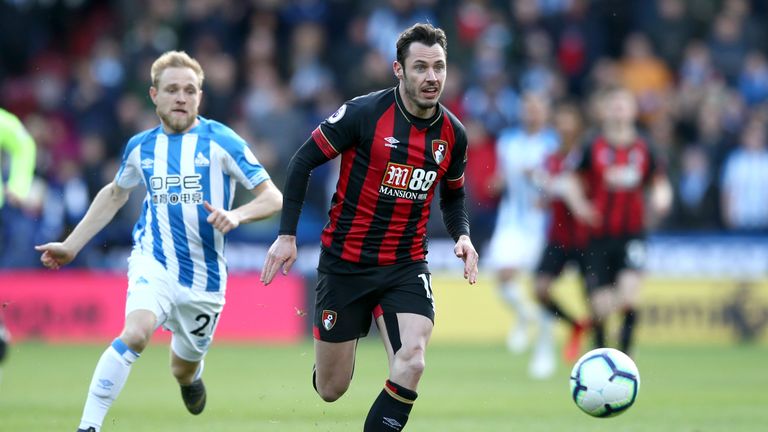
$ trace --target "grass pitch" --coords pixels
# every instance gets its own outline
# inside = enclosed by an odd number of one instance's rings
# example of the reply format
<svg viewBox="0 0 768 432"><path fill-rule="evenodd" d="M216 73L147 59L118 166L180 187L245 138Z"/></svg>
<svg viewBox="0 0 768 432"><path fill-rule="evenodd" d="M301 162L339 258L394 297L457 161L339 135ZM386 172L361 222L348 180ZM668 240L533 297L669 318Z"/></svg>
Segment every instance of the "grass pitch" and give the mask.
<svg viewBox="0 0 768 432"><path fill-rule="evenodd" d="M640 346L635 358L641 373L642 384L636 405L620 417L596 420L580 412L570 399L568 377L570 365L561 364L555 377L545 381L533 381L526 375L528 356L513 356L501 346L433 344L428 351L427 368L407 431L523 431L614 432L667 431L671 432L764 431L768 421L768 346L682 347ZM178 388L169 372L167 346L152 345L135 365L126 387L106 418L103 431L157 432L228 431L327 431L331 432L360 431L369 407L380 390L387 374L384 353L378 340L371 338L360 345L355 378L348 393L334 404L325 404L313 392L310 381L313 354L310 343L292 346L239 346L215 344L207 359L205 377L209 393L207 410L200 416L190 416L183 407ZM3 369L0 384L0 431L76 431L91 373L104 346L84 345L49 345L33 343L15 344Z"/></svg>

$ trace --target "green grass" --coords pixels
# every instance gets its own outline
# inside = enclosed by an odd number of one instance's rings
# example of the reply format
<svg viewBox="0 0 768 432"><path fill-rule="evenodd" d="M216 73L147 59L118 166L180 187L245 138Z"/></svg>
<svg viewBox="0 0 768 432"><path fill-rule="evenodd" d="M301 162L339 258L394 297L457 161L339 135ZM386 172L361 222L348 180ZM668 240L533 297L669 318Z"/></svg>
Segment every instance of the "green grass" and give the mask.
<svg viewBox="0 0 768 432"><path fill-rule="evenodd" d="M636 360L643 378L637 404L624 415L610 419L593 419L580 412L570 400L568 388L569 367L561 365L556 376L548 381L533 381L526 376L527 356L512 356L500 346L456 346L434 344L428 351L427 370L419 390L420 396L408 425L408 431L476 431L575 432L586 431L741 432L764 431L768 420L768 346L709 347L640 347ZM360 346L355 379L348 393L333 405L322 402L314 393L309 380L313 356L310 344L277 347L215 345L208 357L205 376L210 396L205 413L196 417L185 413L177 387L169 373L167 347L153 344L134 367L130 379L106 419L103 431L187 431L327 431L331 432L360 431L368 409L387 376L383 349L375 339ZM74 346L27 343L13 346L0 383L0 431L75 431L92 371L103 346Z"/></svg>

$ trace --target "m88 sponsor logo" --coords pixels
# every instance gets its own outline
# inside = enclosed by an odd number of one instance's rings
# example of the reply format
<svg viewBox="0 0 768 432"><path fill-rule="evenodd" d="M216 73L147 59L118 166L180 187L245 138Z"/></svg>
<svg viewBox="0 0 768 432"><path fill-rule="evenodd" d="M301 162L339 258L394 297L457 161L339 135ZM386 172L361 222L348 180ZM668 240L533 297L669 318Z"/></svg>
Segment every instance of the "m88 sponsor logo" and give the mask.
<svg viewBox="0 0 768 432"><path fill-rule="evenodd" d="M413 165L389 162L384 173L379 191L379 193L394 197L411 199L412 200L423 200L427 198L427 193L434 183L437 177L437 172L414 167Z"/></svg>

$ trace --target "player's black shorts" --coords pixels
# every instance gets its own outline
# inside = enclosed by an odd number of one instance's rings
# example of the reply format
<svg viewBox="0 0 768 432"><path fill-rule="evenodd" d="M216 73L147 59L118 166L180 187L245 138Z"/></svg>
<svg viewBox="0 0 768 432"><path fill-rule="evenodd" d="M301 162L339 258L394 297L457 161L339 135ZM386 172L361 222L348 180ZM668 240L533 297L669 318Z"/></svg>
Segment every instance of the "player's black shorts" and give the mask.
<svg viewBox="0 0 768 432"><path fill-rule="evenodd" d="M580 274L584 275L586 266L586 255L584 250L579 248L567 248L550 243L548 243L543 252L536 270L536 275L545 275L553 277L558 277L562 272L567 264L571 263L576 265Z"/></svg>
<svg viewBox="0 0 768 432"><path fill-rule="evenodd" d="M366 336L371 325L373 314L392 313L412 313L425 316L434 322L434 306L431 287L431 276L426 262L422 261L384 266L361 265L345 261L322 250L318 267L318 277L313 326L313 334L316 339L331 342L340 342L357 339Z"/></svg>
<svg viewBox="0 0 768 432"><path fill-rule="evenodd" d="M597 288L615 286L619 273L625 269L641 270L645 264L646 257L645 242L643 238L638 236L626 236L622 237L591 238L586 255L586 284L589 292Z"/></svg>

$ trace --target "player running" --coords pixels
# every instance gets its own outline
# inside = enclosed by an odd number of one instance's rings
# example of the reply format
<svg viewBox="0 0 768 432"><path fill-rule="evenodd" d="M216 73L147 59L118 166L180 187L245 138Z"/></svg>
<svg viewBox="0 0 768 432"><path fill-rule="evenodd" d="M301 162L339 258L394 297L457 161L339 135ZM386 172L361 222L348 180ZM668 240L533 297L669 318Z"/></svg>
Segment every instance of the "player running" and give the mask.
<svg viewBox="0 0 768 432"><path fill-rule="evenodd" d="M521 126L503 130L497 142L497 173L502 194L493 235L489 244L488 263L497 273L500 297L516 313L516 322L510 329L507 339L507 345L510 351L518 353L528 348L531 332L529 327L551 326L549 316L541 313L538 309L525 295L520 280L524 273L533 271L544 247L547 215L540 183L540 177L546 156L557 148L557 134L550 124L550 102L545 95L529 92L523 96L523 107L522 122ZM548 353L538 349L538 343L532 357L532 364L545 364L547 359L536 359ZM540 372L531 370L533 376L545 375L546 371Z"/></svg>
<svg viewBox="0 0 768 432"><path fill-rule="evenodd" d="M464 126L438 102L446 79L446 37L444 31L429 24L417 24L402 32L397 41L397 59L392 65L399 82L397 86L350 100L315 129L310 138L293 157L288 168L280 233L268 252L261 280L268 285L280 268L286 274L297 257L295 233L310 173L315 167L341 155L340 176L329 214L330 220L322 232L322 250L319 262L314 319L315 359L314 386L321 398L328 402L335 401L345 393L351 382L358 339L367 335L373 316L381 334L388 357L390 374L382 391L371 407L364 425L364 432L403 430L417 396L417 386L424 370L424 353L433 328L434 311L430 273L426 261L426 227L432 201L438 184L446 229L456 242L454 253L465 262L464 275L471 285L476 282L478 256L470 240L468 218L464 203L464 172L467 144Z"/></svg>
<svg viewBox="0 0 768 432"><path fill-rule="evenodd" d="M568 264L574 264L582 277L586 274L585 261L589 224L596 224L599 218L594 210L582 195L564 194L563 184L562 180L576 169L576 165L581 158L582 120L577 107L569 104L564 104L557 108L554 117L554 123L559 137L559 148L546 157L545 164L545 177L541 184L549 203L550 219L547 234L547 242L535 272L534 283L536 298L551 318L544 322L549 322L556 317L566 322L572 330L564 351L564 357L567 362L571 363L578 359L583 335L588 326L586 321L577 319L563 308L551 295L552 285ZM554 337L552 325L542 327L539 337L540 349L549 351L551 354L539 356L540 364L531 363L531 373L545 378L554 372ZM567 205L565 199L569 200Z"/></svg>
<svg viewBox="0 0 768 432"><path fill-rule="evenodd" d="M181 387L182 398L190 413L199 414L205 408L206 392L202 379L203 360L210 346L224 303L227 272L224 256L224 235L241 224L265 218L280 210L281 194L243 140L229 128L220 123L197 115L202 94L203 72L198 62L183 52L171 51L160 56L151 67L152 84L149 93L161 122L159 126L136 135L129 140L118 172L114 180L97 194L83 219L63 243L49 243L35 248L42 253L41 260L46 267L56 269L72 261L85 244L111 220L128 199L131 190L143 183L147 190L142 213L133 231L134 247L129 260L129 280L124 329L101 356L92 379L78 432L99 432L106 414L127 380L132 365L140 356L155 330L161 325L172 332L171 349L171 371ZM232 209L236 181L252 192L256 197L240 207Z"/></svg>
<svg viewBox="0 0 768 432"><path fill-rule="evenodd" d="M642 269L645 258L645 190L650 189L650 210L660 215L665 214L670 208L672 196L668 179L658 164L646 139L641 136L635 124L638 108L634 95L624 88L613 88L600 95L602 125L600 133L590 141L579 162L577 170L585 179L590 201L600 217L599 224L591 229L586 265L588 270L586 280L593 317L595 344L599 348L606 345L604 322L612 312L619 312L624 315L617 348L626 353L630 353L637 316L636 310L641 284ZM584 187L575 176L571 176L569 182L570 194L583 195Z"/></svg>

